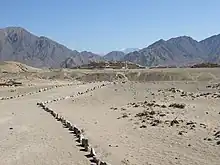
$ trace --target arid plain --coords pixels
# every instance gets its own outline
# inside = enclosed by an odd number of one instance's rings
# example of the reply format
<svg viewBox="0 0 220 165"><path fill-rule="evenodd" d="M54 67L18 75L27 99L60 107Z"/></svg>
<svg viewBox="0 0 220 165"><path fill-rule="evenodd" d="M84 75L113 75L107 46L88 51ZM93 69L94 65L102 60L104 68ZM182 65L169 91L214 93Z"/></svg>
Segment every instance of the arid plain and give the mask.
<svg viewBox="0 0 220 165"><path fill-rule="evenodd" d="M10 80L22 83L21 86L0 86L0 165L84 165L95 164L94 158L99 159L101 164L124 165L220 165L220 69L189 69L185 68L165 69L121 70L61 70L37 69L16 63L2 63L0 67L0 83L4 84ZM87 139L89 144L89 150L84 149L80 142L82 137ZM80 135L73 129L79 127Z"/></svg>

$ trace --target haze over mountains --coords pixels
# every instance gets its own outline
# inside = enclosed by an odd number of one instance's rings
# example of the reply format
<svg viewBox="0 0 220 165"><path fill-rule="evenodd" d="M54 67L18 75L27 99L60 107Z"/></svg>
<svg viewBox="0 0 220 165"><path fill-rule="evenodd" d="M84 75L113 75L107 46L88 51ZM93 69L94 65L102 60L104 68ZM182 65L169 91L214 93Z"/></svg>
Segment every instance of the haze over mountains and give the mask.
<svg viewBox="0 0 220 165"><path fill-rule="evenodd" d="M51 67L55 68L64 67L71 68L76 66L90 63L92 61L128 61L136 63L145 66L156 66L160 65L164 66L169 65L174 65L178 66L187 65L204 62L220 63L220 35L212 36L199 42L188 36L183 36L170 39L166 41L164 40L160 40L147 47L140 50L138 49L131 49L120 51L113 51L103 56L98 55L94 53L85 51L81 52L74 50L69 49L66 47L46 37L42 36L39 37L33 34L22 28L18 27L9 27L0 29L0 61L17 61L31 66L38 67Z"/></svg>

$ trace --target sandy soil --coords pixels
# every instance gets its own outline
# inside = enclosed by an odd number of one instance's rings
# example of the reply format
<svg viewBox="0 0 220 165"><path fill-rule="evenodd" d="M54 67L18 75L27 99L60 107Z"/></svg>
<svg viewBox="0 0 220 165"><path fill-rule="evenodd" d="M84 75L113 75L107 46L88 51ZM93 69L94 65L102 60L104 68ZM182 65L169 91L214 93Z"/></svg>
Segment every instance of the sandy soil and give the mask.
<svg viewBox="0 0 220 165"><path fill-rule="evenodd" d="M26 96L19 98L9 100L5 100L0 102L0 128L1 132L0 137L0 165L19 165L23 164L30 165L38 164L47 165L45 164L52 165L50 164L58 165L62 164L65 165L76 164L80 165L85 164L90 164L89 160L85 158L83 154L79 152L78 148L76 146L75 142L74 137L69 134L62 126L51 118L51 116L40 110L36 105L37 102L44 100L51 100L63 96L70 95L74 94L77 90L80 91L92 86L92 84L87 85L81 85L58 88L48 91L29 96Z"/></svg>
<svg viewBox="0 0 220 165"><path fill-rule="evenodd" d="M0 87L0 97L6 97L24 94L22 97L14 97L8 100L0 100L0 164L5 165L26 165L41 164L60 165L77 164L81 165L92 164L86 156L88 153L82 150L81 146L76 141L76 137L66 129L50 115L35 104L38 102L44 102L48 100L53 100L46 105L75 125L83 130L84 136L88 138L91 145L95 150L99 158L111 164L130 165L156 165L160 164L169 165L175 164L188 165L219 165L220 159L220 112L219 108L220 104L220 86L214 85L219 79L219 73L216 69L212 70L206 70L202 69L191 72L182 71L181 75L189 75L187 78L175 77L178 72L166 71L158 72L158 75L148 71L146 76L144 72L130 71L130 73L113 72L108 75L103 74L94 76L94 71L90 74L86 73L82 73L82 80L94 82L83 84L78 81L73 81L58 78L54 79L38 79L32 76L30 82L20 76L19 80L25 82L23 87ZM105 82L95 82L98 79L107 79L113 77L115 82L101 88L96 88ZM56 86L58 83L64 86L36 93L35 92L42 88L48 88ZM84 92L88 89L94 89L96 86L95 90L79 95L75 95L79 92ZM67 97L63 100L57 100L55 99ZM159 75L164 74L163 80ZM128 80L133 78L133 82ZM4 79L8 76L3 75ZM73 85L67 85L71 82ZM73 96L70 98L65 96ZM27 93L34 93L30 95Z"/></svg>
<svg viewBox="0 0 220 165"><path fill-rule="evenodd" d="M168 92L167 90L174 86L181 87L182 90L191 92L190 88L200 87L201 89L198 93L202 91L207 91L207 89L202 89L202 85L195 83L186 84L184 83L175 83L163 82L159 83L132 83L120 84L104 88L75 99L71 99L51 104L50 107L58 112L74 123L78 123L79 127L83 128L86 134L89 138L102 158L113 164L151 164L155 165L160 164L199 164L219 164L220 158L220 151L217 142L220 139L213 136L216 132L220 130L219 112L218 108L220 104L219 99L213 98L199 97L193 100L191 97L180 97L179 93ZM182 109L169 107L173 103L183 103L187 106ZM154 101L157 104L166 106L166 108L146 105ZM139 117L136 115L144 111L151 113L145 116ZM178 123L171 127L171 122L176 118ZM166 92L163 93L157 91L162 89ZM159 120L159 124L155 121ZM154 122L157 124L153 125Z"/></svg>

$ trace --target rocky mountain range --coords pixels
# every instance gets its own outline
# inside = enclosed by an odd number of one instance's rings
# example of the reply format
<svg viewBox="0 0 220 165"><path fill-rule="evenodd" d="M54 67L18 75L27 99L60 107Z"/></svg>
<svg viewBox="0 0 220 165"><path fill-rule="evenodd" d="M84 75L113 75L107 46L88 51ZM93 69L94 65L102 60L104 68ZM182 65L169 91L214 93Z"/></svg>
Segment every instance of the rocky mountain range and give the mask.
<svg viewBox="0 0 220 165"><path fill-rule="evenodd" d="M97 61L103 58L99 56L90 52L79 52L75 50L71 50L64 46L50 39L43 36L36 36L24 29L19 27L7 27L9 28L0 29L0 61L15 61L27 64L28 65L36 67L49 67L58 68L63 66L80 65L88 63L91 61Z"/></svg>
<svg viewBox="0 0 220 165"><path fill-rule="evenodd" d="M70 68L81 65L87 64L93 61L95 62L104 61L127 61L139 64L145 66L158 66L174 65L178 66L187 65L204 62L220 63L220 35L216 35L203 40L199 42L188 36L183 36L170 39L166 41L164 40L160 40L145 48L141 49L129 49L130 53L126 53L123 51L113 51L103 56L98 55L94 53L85 51L81 52L75 51L77 50L72 50L46 37L42 36L39 37L33 34L22 28L18 27L8 27L6 28L0 29L0 61L17 61L31 66L38 67L50 67L57 68L61 67Z"/></svg>
<svg viewBox="0 0 220 165"><path fill-rule="evenodd" d="M205 58L207 53L206 50L203 45L190 37L184 36L181 37L173 38L166 41L162 40L160 40L145 48L139 51L134 52L127 54L124 58L124 60L134 62L143 65L147 66L168 65L185 65L191 63L195 63L202 62Z"/></svg>
<svg viewBox="0 0 220 165"><path fill-rule="evenodd" d="M170 65L179 66L190 65L192 64L206 62L216 63L220 63L220 35L216 35L211 37L210 37L199 42L190 37L186 36L176 37L177 38L172 38L166 41L162 40L160 40L154 43L146 48L127 54L124 58L125 61L129 61L137 63L141 65L148 66L159 66L157 65L164 66Z"/></svg>

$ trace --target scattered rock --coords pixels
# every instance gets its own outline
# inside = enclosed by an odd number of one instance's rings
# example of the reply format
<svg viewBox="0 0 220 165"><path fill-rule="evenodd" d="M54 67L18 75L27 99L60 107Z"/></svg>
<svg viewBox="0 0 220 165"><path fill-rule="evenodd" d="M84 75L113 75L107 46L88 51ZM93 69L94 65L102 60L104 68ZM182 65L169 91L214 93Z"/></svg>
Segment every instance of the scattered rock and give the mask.
<svg viewBox="0 0 220 165"><path fill-rule="evenodd" d="M158 123L161 123L161 121L157 119L155 120L151 123L152 126L156 126L160 124Z"/></svg>
<svg viewBox="0 0 220 165"><path fill-rule="evenodd" d="M140 128L146 128L148 126L144 125L141 125Z"/></svg>
<svg viewBox="0 0 220 165"><path fill-rule="evenodd" d="M165 113L161 113L161 114L158 115L162 117L166 116L166 114Z"/></svg>
<svg viewBox="0 0 220 165"><path fill-rule="evenodd" d="M183 135L183 134L188 132L184 131L179 131L178 135Z"/></svg>
<svg viewBox="0 0 220 165"><path fill-rule="evenodd" d="M156 113L156 112L152 110L152 111L149 112L150 115L155 115Z"/></svg>
<svg viewBox="0 0 220 165"><path fill-rule="evenodd" d="M127 113L123 113L122 118L127 118L128 116L128 114Z"/></svg>
<svg viewBox="0 0 220 165"><path fill-rule="evenodd" d="M171 121L170 125L173 126L176 124L179 124L179 122L175 119Z"/></svg>
<svg viewBox="0 0 220 165"><path fill-rule="evenodd" d="M196 124L196 122L190 121L185 124L188 125Z"/></svg>
<svg viewBox="0 0 220 165"><path fill-rule="evenodd" d="M164 105L161 105L161 108L166 108L168 106Z"/></svg>
<svg viewBox="0 0 220 165"><path fill-rule="evenodd" d="M169 107L178 108L180 109L184 109L186 105L185 104L173 103L169 105Z"/></svg>
<svg viewBox="0 0 220 165"><path fill-rule="evenodd" d="M127 109L125 108L121 108L122 111L125 111Z"/></svg>

